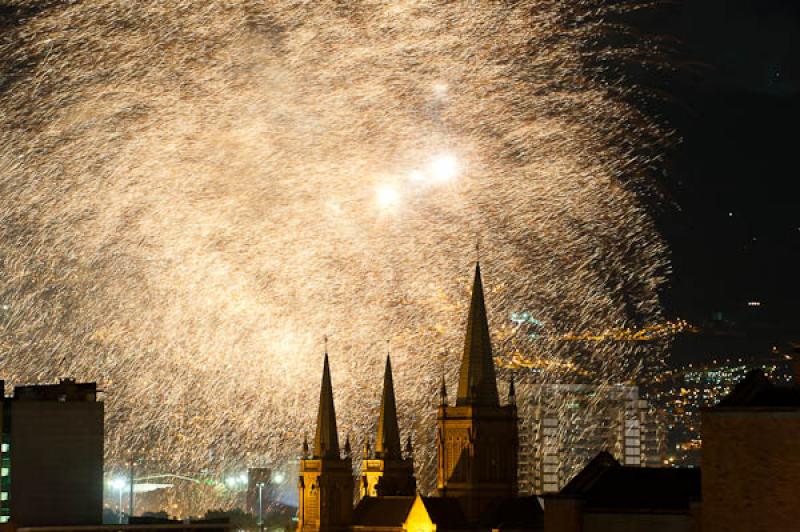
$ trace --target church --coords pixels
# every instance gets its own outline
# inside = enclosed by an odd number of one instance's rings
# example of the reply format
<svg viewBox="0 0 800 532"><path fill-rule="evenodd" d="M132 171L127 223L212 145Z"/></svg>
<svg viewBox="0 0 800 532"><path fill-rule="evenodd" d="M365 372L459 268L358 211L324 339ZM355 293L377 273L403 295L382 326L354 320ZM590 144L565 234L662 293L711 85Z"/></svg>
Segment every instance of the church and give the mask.
<svg viewBox="0 0 800 532"><path fill-rule="evenodd" d="M536 497L518 497L517 490L518 425L513 381L506 404L500 404L479 263L476 265L455 404L449 404L444 381L441 386L437 416L437 480L435 496L421 496L416 489L411 441L402 446L399 430L390 359L387 355L379 419L374 449L365 444L361 473L358 482L359 502L353 507L356 489L349 438L341 450L339 443L328 357L325 353L317 425L312 447L304 440L299 477L298 530L303 532L332 531L432 532L438 530L542 530L543 511Z"/></svg>

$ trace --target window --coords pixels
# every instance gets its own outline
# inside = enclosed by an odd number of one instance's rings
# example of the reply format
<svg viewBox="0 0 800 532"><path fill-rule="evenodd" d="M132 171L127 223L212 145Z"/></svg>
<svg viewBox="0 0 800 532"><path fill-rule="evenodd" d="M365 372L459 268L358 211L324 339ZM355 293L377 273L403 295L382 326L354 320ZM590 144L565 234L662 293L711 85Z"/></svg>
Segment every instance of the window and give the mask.
<svg viewBox="0 0 800 532"><path fill-rule="evenodd" d="M0 452L4 453L8 452L10 447L8 443L2 443L0 446Z"/></svg>
<svg viewBox="0 0 800 532"><path fill-rule="evenodd" d="M9 476L9 468L7 467L3 467L1 468L0 469L0 476L5 477Z"/></svg>

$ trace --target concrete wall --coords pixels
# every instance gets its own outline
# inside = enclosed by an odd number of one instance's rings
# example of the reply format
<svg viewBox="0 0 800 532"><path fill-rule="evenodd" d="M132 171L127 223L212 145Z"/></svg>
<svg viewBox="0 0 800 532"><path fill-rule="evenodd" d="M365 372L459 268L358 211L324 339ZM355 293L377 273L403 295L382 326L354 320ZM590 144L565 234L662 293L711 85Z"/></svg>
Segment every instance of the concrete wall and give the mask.
<svg viewBox="0 0 800 532"><path fill-rule="evenodd" d="M776 532L800 530L800 411L716 411L704 412L702 419L703 448L702 463L702 532L754 532L765 531Z"/></svg>
<svg viewBox="0 0 800 532"><path fill-rule="evenodd" d="M18 526L101 524L102 520L103 486L103 402L15 401L11 403L10 448L10 497L11 521Z"/></svg>
<svg viewBox="0 0 800 532"><path fill-rule="evenodd" d="M582 532L695 532L695 524L692 518L686 514L639 514L627 513L623 514L605 513L585 513Z"/></svg>
<svg viewBox="0 0 800 532"><path fill-rule="evenodd" d="M582 532L582 501L571 499L562 499L554 497L546 497L544 505L544 532Z"/></svg>
<svg viewBox="0 0 800 532"><path fill-rule="evenodd" d="M696 512L681 514L651 513L621 513L585 511L580 501L571 499L546 498L545 509L545 532L699 532Z"/></svg>

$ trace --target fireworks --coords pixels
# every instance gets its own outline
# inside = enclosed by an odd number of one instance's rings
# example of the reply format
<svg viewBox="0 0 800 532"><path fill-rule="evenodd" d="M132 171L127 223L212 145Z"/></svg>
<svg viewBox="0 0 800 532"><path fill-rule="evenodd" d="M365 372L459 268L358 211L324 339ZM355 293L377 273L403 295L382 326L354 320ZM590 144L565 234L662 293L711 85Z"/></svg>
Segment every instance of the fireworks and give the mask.
<svg viewBox="0 0 800 532"><path fill-rule="evenodd" d="M1 375L11 383L45 381L66 375L99 382L107 392L107 463L121 463L128 449L156 467L179 473L205 470L222 475L233 464L279 463L298 454L303 432L313 431L324 334L330 335L332 374L341 433L349 433L357 449L375 425L387 338L392 349L402 430L415 433L418 468L430 472L436 387L444 366L451 382L457 371L476 237L480 236L489 310L499 357L513 351L565 362L551 367L582 367L600 381L629 380L645 357L658 357L661 349L636 342L578 345L544 335L525 334L508 319L512 312L530 312L543 324L561 331L636 329L659 320L658 292L666 272L667 254L642 201L666 131L628 103L636 92L603 76L603 62L637 61L656 52L651 44L601 46L606 11L596 1L546 0L502 6L493 2L322 2L122 1L99 0L64 4L11 3L0 47L0 233ZM552 371L541 378L562 379L565 372Z"/></svg>

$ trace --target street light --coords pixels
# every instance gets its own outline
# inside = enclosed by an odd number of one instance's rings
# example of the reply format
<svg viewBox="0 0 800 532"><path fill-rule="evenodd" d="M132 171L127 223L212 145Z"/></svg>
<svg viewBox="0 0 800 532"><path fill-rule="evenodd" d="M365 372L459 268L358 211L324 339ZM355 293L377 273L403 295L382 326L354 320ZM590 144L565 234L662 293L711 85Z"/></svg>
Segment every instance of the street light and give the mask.
<svg viewBox="0 0 800 532"><path fill-rule="evenodd" d="M259 515L258 520L259 530L263 531L263 494L264 482L259 482L257 483L259 498L258 503L258 507Z"/></svg>
<svg viewBox="0 0 800 532"><path fill-rule="evenodd" d="M122 507L123 503L123 491L127 485L125 479L121 478L115 478L110 481L109 484L112 488L118 490L119 500L119 504L118 508L119 516L119 524L123 524L123 511Z"/></svg>
<svg viewBox="0 0 800 532"><path fill-rule="evenodd" d="M224 482L228 489L232 491L240 491L247 485L248 481L247 472L239 475L232 475L225 478Z"/></svg>

